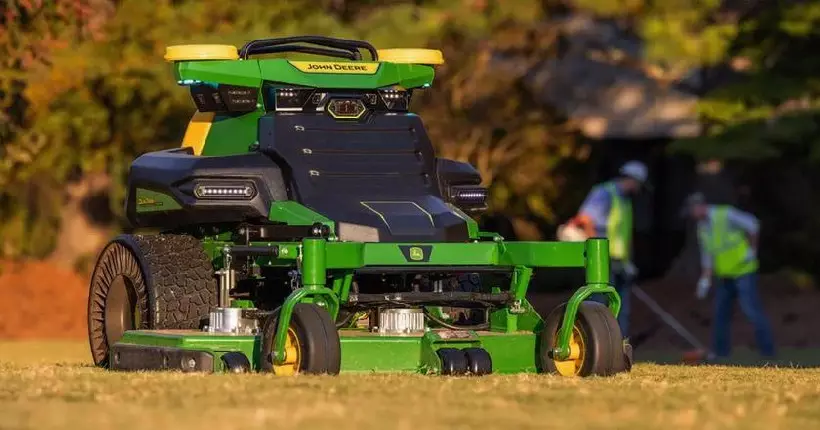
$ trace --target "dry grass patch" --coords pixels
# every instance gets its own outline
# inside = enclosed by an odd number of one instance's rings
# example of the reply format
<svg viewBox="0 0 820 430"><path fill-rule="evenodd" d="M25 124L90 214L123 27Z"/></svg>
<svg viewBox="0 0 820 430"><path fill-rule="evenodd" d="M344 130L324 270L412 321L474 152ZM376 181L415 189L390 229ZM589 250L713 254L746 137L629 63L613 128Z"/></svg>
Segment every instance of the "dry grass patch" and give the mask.
<svg viewBox="0 0 820 430"><path fill-rule="evenodd" d="M467 428L516 429L539 428L616 429L696 428L700 430L732 428L755 429L820 428L820 369L796 369L638 365L631 374L604 379L568 379L544 375L498 376L467 378L390 375L279 378L269 375L214 375L163 373L113 373L90 367L85 344L48 343L0 344L0 428L54 428L181 429L194 428L289 429L331 428L335 430Z"/></svg>

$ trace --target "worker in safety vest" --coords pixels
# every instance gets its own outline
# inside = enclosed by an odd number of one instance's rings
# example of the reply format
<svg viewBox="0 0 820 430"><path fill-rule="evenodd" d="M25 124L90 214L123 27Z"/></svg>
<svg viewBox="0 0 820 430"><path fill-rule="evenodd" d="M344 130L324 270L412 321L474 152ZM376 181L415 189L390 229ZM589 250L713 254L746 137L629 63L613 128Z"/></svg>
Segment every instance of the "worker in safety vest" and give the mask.
<svg viewBox="0 0 820 430"><path fill-rule="evenodd" d="M638 193L643 187L648 186L648 174L647 167L639 161L629 161L619 169L619 176L610 181L597 185L592 189L581 207L577 216L567 224L582 227L588 237L608 238L610 247L611 279L621 299L621 309L618 320L624 338L628 338L631 286L638 272L632 260L632 233L633 229L632 212L632 196ZM593 297L593 300L604 301L604 297Z"/></svg>
<svg viewBox="0 0 820 430"><path fill-rule="evenodd" d="M761 355L772 358L775 354L775 350L771 328L763 309L757 290L757 278L758 264L757 253L759 222L753 215L727 205L708 205L702 193L695 193L688 198L684 212L697 221L698 238L701 254L701 275L697 285L696 296L701 299L706 297L712 285L713 277L716 285L714 309L713 338L713 349L712 356L718 359L728 357L731 351L730 334L732 314L735 298L737 298L743 312L754 327L756 339Z"/></svg>

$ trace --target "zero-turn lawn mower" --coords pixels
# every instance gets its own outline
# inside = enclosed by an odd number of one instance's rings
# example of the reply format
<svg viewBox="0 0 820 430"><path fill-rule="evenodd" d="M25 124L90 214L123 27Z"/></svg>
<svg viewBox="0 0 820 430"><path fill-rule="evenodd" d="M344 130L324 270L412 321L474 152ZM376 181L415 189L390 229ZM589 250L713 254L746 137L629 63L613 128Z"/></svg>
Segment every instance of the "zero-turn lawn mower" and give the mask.
<svg viewBox="0 0 820 430"><path fill-rule="evenodd" d="M188 126L181 147L142 154L130 166L126 203L127 217L134 228L160 232L118 235L101 251L91 279L88 309L89 337L94 363L112 370L263 371L280 375L352 372L413 372L452 375L533 372L550 372L569 376L610 375L630 370L631 362L616 319L621 300L609 283L608 242L600 238L577 242L508 242L497 234L481 231L472 217L486 209L487 192L477 171L468 164L436 157L420 118L408 110L413 93L430 87L442 52L424 49L376 49L367 42L310 36L249 41L241 49L224 45L169 46L165 52L179 85L188 87L197 110ZM586 281L567 302L543 319L524 297L536 267L585 267ZM607 295L608 306L584 300L593 292Z"/></svg>

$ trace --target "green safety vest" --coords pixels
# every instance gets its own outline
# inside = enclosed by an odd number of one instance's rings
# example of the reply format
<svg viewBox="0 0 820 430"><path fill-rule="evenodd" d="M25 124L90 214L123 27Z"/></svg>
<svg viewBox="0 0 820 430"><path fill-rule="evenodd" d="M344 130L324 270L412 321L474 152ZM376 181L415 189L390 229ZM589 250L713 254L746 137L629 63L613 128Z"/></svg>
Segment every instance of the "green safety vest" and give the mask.
<svg viewBox="0 0 820 430"><path fill-rule="evenodd" d="M610 245L610 257L614 260L630 261L631 256L632 236L632 207L631 202L628 198L624 198L617 190L615 183L611 182L605 185L611 196L611 206L608 220L607 231L607 235Z"/></svg>
<svg viewBox="0 0 820 430"><path fill-rule="evenodd" d="M755 272L758 268L758 262L756 258L748 259L751 248L744 231L730 226L728 219L729 206L716 206L710 224L710 228L703 228L699 229L700 238L706 246L713 258L713 270L715 275L719 277L734 278Z"/></svg>

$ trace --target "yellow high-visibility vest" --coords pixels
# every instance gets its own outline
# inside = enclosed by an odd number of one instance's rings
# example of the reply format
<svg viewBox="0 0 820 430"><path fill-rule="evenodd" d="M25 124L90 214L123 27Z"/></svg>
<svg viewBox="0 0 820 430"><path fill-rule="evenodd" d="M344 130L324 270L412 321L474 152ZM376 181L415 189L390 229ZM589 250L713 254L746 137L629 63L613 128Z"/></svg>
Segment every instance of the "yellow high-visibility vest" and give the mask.
<svg viewBox="0 0 820 430"><path fill-rule="evenodd" d="M755 272L758 268L758 258L749 258L751 247L747 239L745 232L730 225L728 217L729 206L716 206L710 224L710 228L703 228L699 230L700 237L713 258L713 271L716 276L734 278Z"/></svg>
<svg viewBox="0 0 820 430"><path fill-rule="evenodd" d="M632 206L630 200L620 195L614 182L606 183L606 188L609 192L611 196L611 206L608 220L607 231L607 235L610 245L610 257L615 260L630 261L631 256L632 238Z"/></svg>

